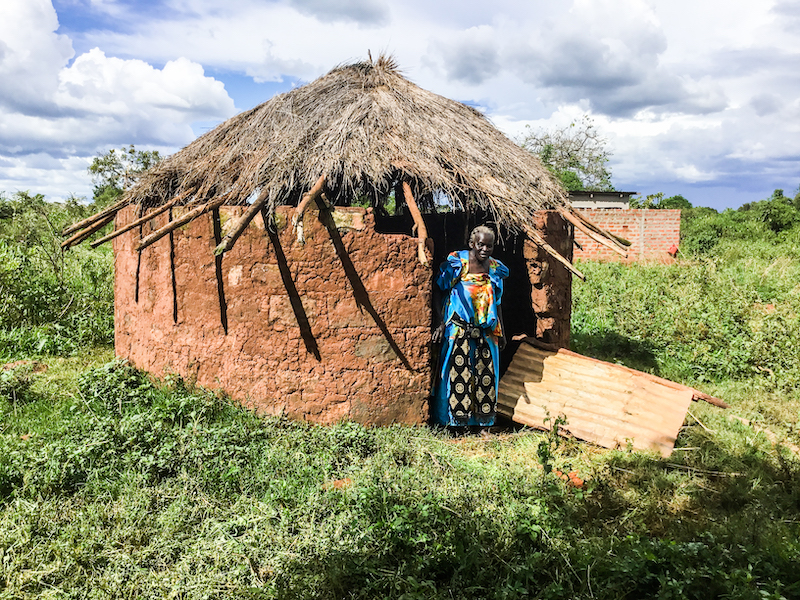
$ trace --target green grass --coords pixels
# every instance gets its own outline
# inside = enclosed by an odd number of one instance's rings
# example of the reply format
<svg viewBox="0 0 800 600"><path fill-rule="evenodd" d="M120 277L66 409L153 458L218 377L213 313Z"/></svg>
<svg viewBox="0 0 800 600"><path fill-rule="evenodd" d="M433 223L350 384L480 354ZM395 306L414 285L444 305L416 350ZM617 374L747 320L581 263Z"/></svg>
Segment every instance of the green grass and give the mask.
<svg viewBox="0 0 800 600"><path fill-rule="evenodd" d="M456 438L425 428L396 427L367 429L349 422L326 428L279 419L261 419L222 398L177 381L155 387L142 373L112 361L106 351L77 358L54 359L45 373L33 373L24 395L3 399L0 460L0 597L365 598L734 598L791 597L800 594L800 577L796 572L800 486L798 459L712 406L693 408L705 427L693 423L680 434L678 451L668 461L649 454L602 450L528 430L491 439ZM582 488L571 487L541 466L565 472L575 469L585 481ZM97 365L78 375L81 364Z"/></svg>
<svg viewBox="0 0 800 600"><path fill-rule="evenodd" d="M325 428L278 418L262 419L219 396L174 379L155 386L144 374L111 359L111 265L109 253L75 252L49 271L38 242L22 247L0 240L0 357L5 361L36 358L0 372L0 598L603 598L800 598L800 391L800 228L773 233L741 213L705 214L687 226L689 255L672 265L583 263L588 280L574 286L573 347L579 352L638 368L698 387L731 403L729 410L694 402L671 458L623 450L608 451L553 435L524 430L490 438L457 438L423 427L365 428L349 422ZM556 473L575 471L584 483L578 488L563 481Z"/></svg>
<svg viewBox="0 0 800 600"><path fill-rule="evenodd" d="M780 438L800 446L800 317L800 227L776 241L756 240L744 245L735 240L718 241L714 253L685 259L670 265L656 264L581 263L588 280L574 284L572 348L581 353L640 369L702 389L731 403L733 413L771 429Z"/></svg>
<svg viewBox="0 0 800 600"><path fill-rule="evenodd" d="M64 204L46 202L43 196L19 192L9 199L0 192L0 360L23 357L62 356L79 353L88 347L100 344L111 344L113 340L113 254L108 246L95 249L83 245L66 252L61 251L59 233L66 225L86 217L93 208L71 199Z"/></svg>

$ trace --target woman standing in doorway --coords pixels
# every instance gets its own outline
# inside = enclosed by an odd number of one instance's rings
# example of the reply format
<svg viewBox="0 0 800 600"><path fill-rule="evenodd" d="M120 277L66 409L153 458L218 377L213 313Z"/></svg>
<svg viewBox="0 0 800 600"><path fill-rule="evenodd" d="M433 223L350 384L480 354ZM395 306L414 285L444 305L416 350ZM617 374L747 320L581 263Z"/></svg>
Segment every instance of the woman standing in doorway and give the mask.
<svg viewBox="0 0 800 600"><path fill-rule="evenodd" d="M484 427L494 425L499 374L499 353L505 346L501 307L504 280L509 272L506 266L491 256L494 249L495 233L487 227L479 226L470 233L469 250L452 252L442 264L434 288L434 309L440 321L432 335L433 343L442 342L438 375L434 390L431 412L434 423L454 427L475 426Z"/></svg>

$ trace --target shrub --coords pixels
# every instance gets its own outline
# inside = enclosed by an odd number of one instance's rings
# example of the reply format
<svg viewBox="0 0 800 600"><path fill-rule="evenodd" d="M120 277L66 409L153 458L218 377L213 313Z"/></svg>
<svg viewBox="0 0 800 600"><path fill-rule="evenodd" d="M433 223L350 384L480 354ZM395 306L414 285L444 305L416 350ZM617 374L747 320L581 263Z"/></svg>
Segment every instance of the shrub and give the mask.
<svg viewBox="0 0 800 600"><path fill-rule="evenodd" d="M90 345L111 343L113 336L113 258L109 248L94 249L79 247L65 253L60 248L60 230L69 221L80 218L88 209L73 200L63 205L45 202L43 197L20 193L10 200L0 197L0 358L69 354Z"/></svg>

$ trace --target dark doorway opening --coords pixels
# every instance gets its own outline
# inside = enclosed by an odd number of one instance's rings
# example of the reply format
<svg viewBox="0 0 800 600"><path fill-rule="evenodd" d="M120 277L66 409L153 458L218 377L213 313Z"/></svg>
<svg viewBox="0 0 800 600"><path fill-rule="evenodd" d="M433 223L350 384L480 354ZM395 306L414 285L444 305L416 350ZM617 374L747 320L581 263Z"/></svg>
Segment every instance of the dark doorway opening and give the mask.
<svg viewBox="0 0 800 600"><path fill-rule="evenodd" d="M524 238L501 227L498 232L498 237L493 256L504 263L509 269L509 276L505 282L502 304L505 329L508 345L501 355L500 371L501 377L510 363L517 345L511 342L512 336L522 334L536 337L537 320L532 301L532 284L527 260L523 251ZM424 215L429 237L434 241L434 250L432 276L434 283L439 271L439 266L450 252L467 249L469 234L475 226L485 224L496 230L498 229L488 213L445 212ZM375 228L379 233L412 235L413 222L409 214L388 216L375 214ZM431 322L431 327L438 325Z"/></svg>

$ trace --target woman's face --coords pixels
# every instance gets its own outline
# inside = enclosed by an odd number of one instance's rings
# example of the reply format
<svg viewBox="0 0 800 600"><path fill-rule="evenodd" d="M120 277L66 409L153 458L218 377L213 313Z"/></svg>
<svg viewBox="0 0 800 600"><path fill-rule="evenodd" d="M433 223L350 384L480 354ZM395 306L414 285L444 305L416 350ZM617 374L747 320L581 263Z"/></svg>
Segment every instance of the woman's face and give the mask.
<svg viewBox="0 0 800 600"><path fill-rule="evenodd" d="M472 250L476 258L481 262L485 262L492 254L494 246L494 237L490 234L479 232L469 244L470 249Z"/></svg>

